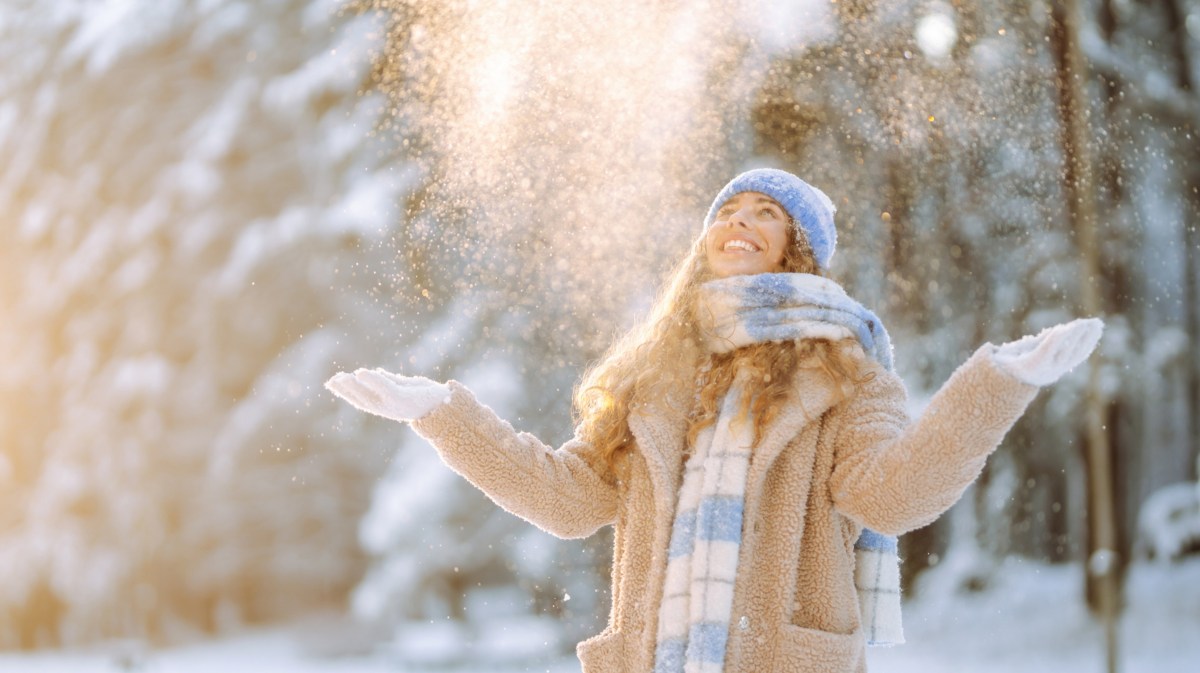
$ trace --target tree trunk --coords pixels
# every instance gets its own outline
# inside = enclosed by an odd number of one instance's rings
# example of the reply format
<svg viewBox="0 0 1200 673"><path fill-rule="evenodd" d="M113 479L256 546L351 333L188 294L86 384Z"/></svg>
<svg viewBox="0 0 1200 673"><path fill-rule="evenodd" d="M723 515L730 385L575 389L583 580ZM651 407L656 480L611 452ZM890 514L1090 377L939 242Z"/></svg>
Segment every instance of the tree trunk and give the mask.
<svg viewBox="0 0 1200 673"><path fill-rule="evenodd" d="M1069 195L1070 213L1080 250L1082 275L1080 281L1082 305L1085 315L1096 316L1103 314L1096 233L1096 193L1089 141L1091 134L1088 128L1087 68L1078 43L1080 12L1075 0L1064 0L1054 4L1055 44L1060 71L1060 107L1064 129L1063 140L1066 159L1066 191ZM1107 670L1111 673L1117 670L1117 624L1122 566L1118 552L1116 505L1114 501L1112 455L1105 417L1110 408L1099 382L1101 359L1094 356L1089 362L1089 379L1086 399L1085 432L1089 480L1089 544L1086 577L1090 587L1094 582L1098 601L1091 605L1105 625Z"/></svg>

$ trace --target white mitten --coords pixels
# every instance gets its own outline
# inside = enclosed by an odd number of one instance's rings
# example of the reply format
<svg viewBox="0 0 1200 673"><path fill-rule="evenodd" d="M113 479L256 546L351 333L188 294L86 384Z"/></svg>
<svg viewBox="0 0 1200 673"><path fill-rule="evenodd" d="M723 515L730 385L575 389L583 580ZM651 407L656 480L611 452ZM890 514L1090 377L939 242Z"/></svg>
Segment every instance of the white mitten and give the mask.
<svg viewBox="0 0 1200 673"><path fill-rule="evenodd" d="M436 382L424 377L393 374L382 369L358 369L353 374L340 372L325 382L325 387L360 410L398 421L410 421L420 418L449 399L451 390L446 384Z"/></svg>
<svg viewBox="0 0 1200 673"><path fill-rule="evenodd" d="M1103 322L1096 318L1076 320L1044 329L1036 335L1026 336L1018 340L1000 345L993 353L994 360L1000 367L1021 380L1032 385L1043 386L1053 383L1088 357L1097 345L1103 330Z"/></svg>

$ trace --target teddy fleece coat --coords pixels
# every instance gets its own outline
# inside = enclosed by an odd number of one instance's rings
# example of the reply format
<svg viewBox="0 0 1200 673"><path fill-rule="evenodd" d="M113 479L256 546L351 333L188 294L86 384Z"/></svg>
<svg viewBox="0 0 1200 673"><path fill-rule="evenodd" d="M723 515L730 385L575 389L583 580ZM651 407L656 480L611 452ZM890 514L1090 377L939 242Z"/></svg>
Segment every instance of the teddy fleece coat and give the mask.
<svg viewBox="0 0 1200 673"><path fill-rule="evenodd" d="M789 398L754 449L747 479L742 537L725 665L727 673L856 673L865 671L866 638L861 627L854 578L854 543L864 526L894 536L930 523L950 507L979 474L986 459L1038 391L1002 370L992 361L993 344L985 344L957 369L915 422L906 415L906 391L900 379L864 355L861 366L869 378L839 402L826 376L811 368L797 371ZM609 523L615 527L611 615L606 629L576 647L584 673L646 673L653 668L657 622L686 439L686 420L631 412L628 423L636 445L610 471L590 445L576 438L556 450L503 421L459 383L451 381L448 401L412 424L436 448L445 462L504 508L559 538L586 537Z"/></svg>

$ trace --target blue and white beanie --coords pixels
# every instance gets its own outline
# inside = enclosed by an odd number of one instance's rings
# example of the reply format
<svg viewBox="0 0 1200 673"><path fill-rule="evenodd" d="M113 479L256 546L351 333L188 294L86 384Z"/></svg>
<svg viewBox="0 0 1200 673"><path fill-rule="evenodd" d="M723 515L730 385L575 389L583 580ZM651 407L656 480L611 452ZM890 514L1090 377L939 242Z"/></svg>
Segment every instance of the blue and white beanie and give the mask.
<svg viewBox="0 0 1200 673"><path fill-rule="evenodd" d="M767 195L779 203L801 229L813 251L818 267L827 271L836 246L836 231L834 225L835 206L826 194L794 175L780 169L760 168L742 173L731 180L716 196L704 221L705 231L711 225L720 207L733 196L745 192L757 192Z"/></svg>

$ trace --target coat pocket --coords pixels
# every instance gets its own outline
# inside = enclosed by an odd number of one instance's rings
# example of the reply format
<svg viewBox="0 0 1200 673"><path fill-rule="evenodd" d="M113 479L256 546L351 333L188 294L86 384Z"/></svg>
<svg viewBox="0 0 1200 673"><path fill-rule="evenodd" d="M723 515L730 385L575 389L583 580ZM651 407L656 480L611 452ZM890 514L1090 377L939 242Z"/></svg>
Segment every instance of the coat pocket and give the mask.
<svg viewBox="0 0 1200 673"><path fill-rule="evenodd" d="M578 657L582 665L582 673L623 673L626 669L626 662L623 633L607 630L595 636L579 643L576 648Z"/></svg>
<svg viewBox="0 0 1200 673"><path fill-rule="evenodd" d="M865 642L860 631L853 634L840 634L786 624L779 629L773 661L772 671L780 673L855 673L861 670L864 656Z"/></svg>

